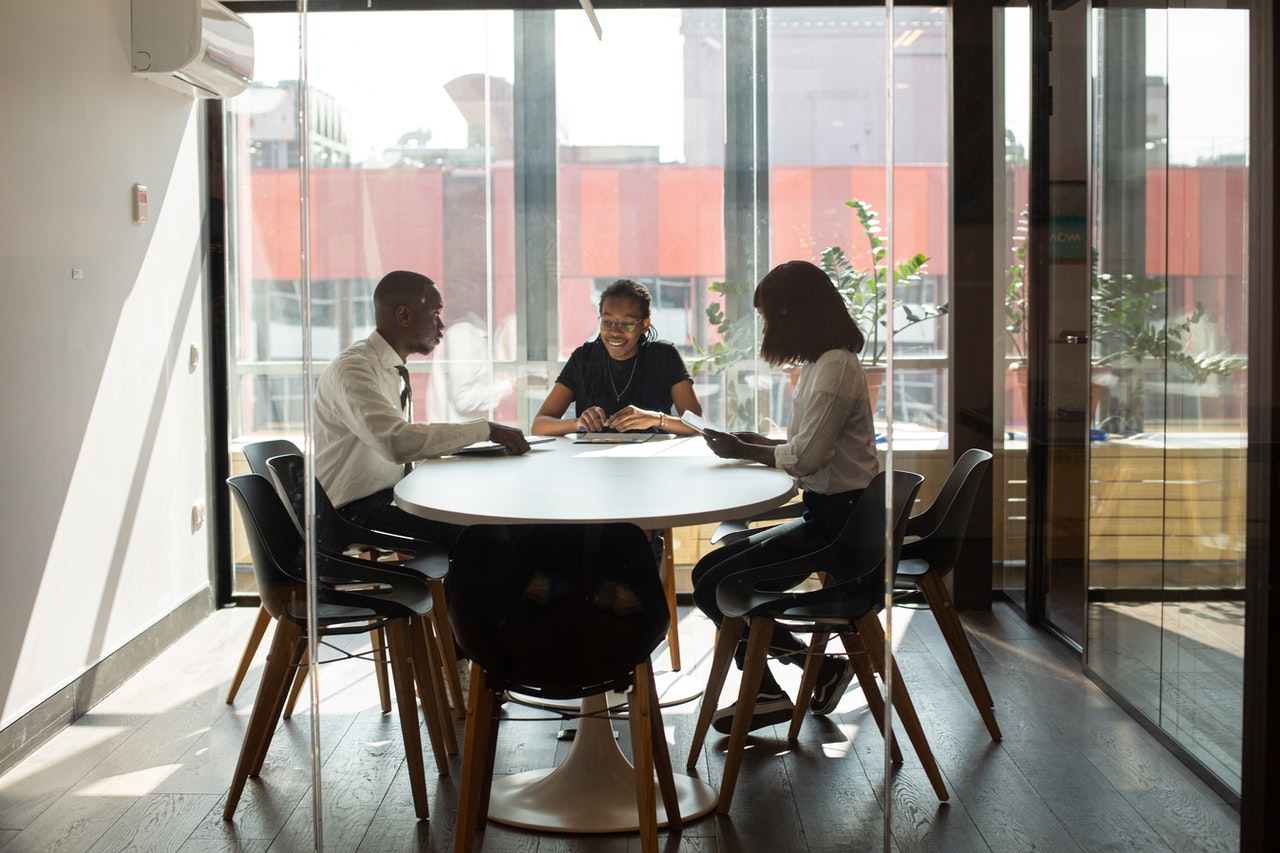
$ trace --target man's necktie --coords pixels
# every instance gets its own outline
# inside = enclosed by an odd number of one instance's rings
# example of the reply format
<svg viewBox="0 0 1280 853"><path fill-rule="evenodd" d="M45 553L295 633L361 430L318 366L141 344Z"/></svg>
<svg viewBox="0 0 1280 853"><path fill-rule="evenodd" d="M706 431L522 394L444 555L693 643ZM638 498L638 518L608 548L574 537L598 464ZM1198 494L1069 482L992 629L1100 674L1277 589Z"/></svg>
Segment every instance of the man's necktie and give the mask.
<svg viewBox="0 0 1280 853"><path fill-rule="evenodd" d="M396 370L399 374L402 382L402 388L400 398L400 403L402 412L411 423L412 421L412 391L408 372L407 368L404 364L396 365Z"/></svg>
<svg viewBox="0 0 1280 853"><path fill-rule="evenodd" d="M395 367L402 381L402 389L400 397L401 410L405 415L407 421L413 423L412 391L407 368L403 363ZM406 477L413 469L412 462L405 462L403 467Z"/></svg>

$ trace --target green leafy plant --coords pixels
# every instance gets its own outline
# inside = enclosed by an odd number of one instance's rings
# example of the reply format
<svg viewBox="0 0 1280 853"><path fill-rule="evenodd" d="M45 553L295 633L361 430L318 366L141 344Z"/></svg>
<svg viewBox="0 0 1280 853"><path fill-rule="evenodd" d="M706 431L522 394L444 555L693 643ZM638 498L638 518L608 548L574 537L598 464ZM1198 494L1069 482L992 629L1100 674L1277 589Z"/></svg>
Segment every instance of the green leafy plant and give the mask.
<svg viewBox="0 0 1280 853"><path fill-rule="evenodd" d="M822 250L818 264L831 279L843 297L848 311L868 340L862 356L865 366L876 366L882 363L886 352L889 310L901 311L902 320L895 315L894 334L927 320L935 319L947 313L950 305L907 304L902 298L888 299L888 281L887 246L882 238L878 216L869 203L855 199L845 203L855 211L870 248L872 259L871 269L858 270L840 246ZM705 310L709 321L720 333L721 341L704 350L698 347L699 357L691 362L693 374L709 367L720 369L755 356L756 344L751 318L733 320L725 315L723 302L714 302ZM920 281L928 259L923 253L916 253L892 268L895 290ZM710 292L726 297L751 294L752 287L731 282L715 282L709 288Z"/></svg>
<svg viewBox="0 0 1280 853"><path fill-rule="evenodd" d="M1192 312L1176 322L1166 322L1163 296L1166 290L1165 279L1157 277L1141 278L1130 275L1114 276L1096 272L1092 277L1092 315L1095 355L1092 360L1093 366L1138 366L1147 358L1164 359L1183 368L1194 383L1203 384L1212 376L1228 376L1246 364L1243 357L1221 353L1188 353L1189 336L1193 327L1203 321L1204 307L1197 301Z"/></svg>
<svg viewBox="0 0 1280 853"><path fill-rule="evenodd" d="M1213 376L1228 376L1245 365L1246 358L1221 352L1189 352L1191 330L1204 319L1204 306L1197 301L1191 313L1175 321L1166 317L1166 281L1159 277L1139 277L1129 274L1117 276L1098 272L1098 257L1095 251L1092 258L1091 303L1093 353L1091 360L1096 382L1111 388L1106 409L1100 416L1100 424L1110 432L1128 433L1143 432L1145 379L1143 363L1148 358L1179 366L1194 383L1203 384Z"/></svg>
<svg viewBox="0 0 1280 853"><path fill-rule="evenodd" d="M1024 210L1020 215L1012 253L1015 261L1005 271L1005 330L1011 341L1018 359L1025 359L1024 345L1028 306L1026 287L1026 254L1027 214Z"/></svg>
<svg viewBox="0 0 1280 853"><path fill-rule="evenodd" d="M863 356L864 365L873 366L881 364L886 352L888 332L887 316L891 310L901 310L905 321L894 323L894 335L919 323L939 317L949 312L949 304L912 306L900 298L888 300L888 284L887 245L880 236L881 228L877 214L869 203L855 199L844 203L854 209L870 246L872 257L872 269L863 271L857 270L841 247L831 247L822 252L819 265L831 278L840 292L854 321L867 337L867 344ZM892 269L895 293L909 285L920 281L928 259L923 253L916 253Z"/></svg>

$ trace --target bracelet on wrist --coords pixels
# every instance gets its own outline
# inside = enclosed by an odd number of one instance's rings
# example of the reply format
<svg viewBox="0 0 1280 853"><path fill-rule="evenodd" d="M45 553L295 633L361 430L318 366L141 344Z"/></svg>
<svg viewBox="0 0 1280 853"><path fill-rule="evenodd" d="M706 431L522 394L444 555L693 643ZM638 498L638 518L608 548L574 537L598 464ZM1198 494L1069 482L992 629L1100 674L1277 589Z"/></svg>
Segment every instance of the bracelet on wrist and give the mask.
<svg viewBox="0 0 1280 853"><path fill-rule="evenodd" d="M660 413L659 416L660 421L659 426L660 429L665 429L666 423L666 417L665 413Z"/></svg>

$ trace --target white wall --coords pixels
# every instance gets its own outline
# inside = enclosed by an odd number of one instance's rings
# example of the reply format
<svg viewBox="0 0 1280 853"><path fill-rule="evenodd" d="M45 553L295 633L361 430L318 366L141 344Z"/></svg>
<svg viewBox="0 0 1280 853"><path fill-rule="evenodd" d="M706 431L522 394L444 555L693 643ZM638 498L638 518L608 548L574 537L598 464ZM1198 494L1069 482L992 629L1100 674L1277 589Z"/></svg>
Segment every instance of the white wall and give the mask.
<svg viewBox="0 0 1280 853"><path fill-rule="evenodd" d="M0 7L0 315L5 319L0 341L0 486L3 490L0 535L0 729L208 584L208 526L192 531L192 505L208 498L203 313L206 299L201 226L198 102L130 73L130 0L6 0ZM132 184L150 188L150 215L146 224L132 224ZM191 345L199 347L200 367L187 368Z"/></svg>

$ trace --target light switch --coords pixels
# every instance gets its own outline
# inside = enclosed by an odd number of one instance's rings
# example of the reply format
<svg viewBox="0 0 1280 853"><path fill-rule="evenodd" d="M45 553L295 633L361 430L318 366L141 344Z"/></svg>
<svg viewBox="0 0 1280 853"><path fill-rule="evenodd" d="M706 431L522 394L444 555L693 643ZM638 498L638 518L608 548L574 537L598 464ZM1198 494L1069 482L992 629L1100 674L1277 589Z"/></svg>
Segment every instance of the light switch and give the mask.
<svg viewBox="0 0 1280 853"><path fill-rule="evenodd" d="M133 184L133 223L140 224L147 220L148 193L146 186L141 184Z"/></svg>

